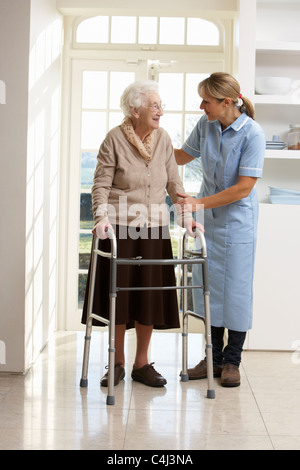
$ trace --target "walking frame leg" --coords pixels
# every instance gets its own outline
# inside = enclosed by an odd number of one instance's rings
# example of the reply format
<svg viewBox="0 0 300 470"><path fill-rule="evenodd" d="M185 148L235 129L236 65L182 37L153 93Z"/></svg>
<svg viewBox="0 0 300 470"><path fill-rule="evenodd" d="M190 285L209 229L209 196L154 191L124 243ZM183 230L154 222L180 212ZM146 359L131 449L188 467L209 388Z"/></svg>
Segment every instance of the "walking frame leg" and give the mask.
<svg viewBox="0 0 300 470"><path fill-rule="evenodd" d="M88 371L89 358L90 346L91 339L92 323L92 318L89 318L87 321L84 348L84 353L82 371L82 376L80 382L80 387L85 388L88 386L88 381L87 377Z"/></svg>
<svg viewBox="0 0 300 470"><path fill-rule="evenodd" d="M182 338L182 364L181 381L184 382L190 381L187 370L188 356L188 315L190 314L204 321L205 329L206 350L207 372L207 379L208 383L207 398L213 399L215 396L213 372L213 366L212 345L211 330L210 307L209 297L210 293L208 289L208 265L206 249L206 244L204 250L205 239L199 231L198 235L202 241L202 251L203 261L202 265L203 283L204 306L205 314L205 318L203 318L199 315L193 312L189 312L187 309L187 296L186 289L183 289L183 315ZM187 265L183 265L183 286L187 285ZM183 240L183 255L185 255L187 243L186 233Z"/></svg>
<svg viewBox="0 0 300 470"><path fill-rule="evenodd" d="M116 284L117 271L116 256L116 245L114 241L115 240L111 240L112 252L112 256L110 266L110 301L109 324L109 350L108 386L107 405L115 405L114 386L115 362L115 328L116 306L116 299L117 295L116 290L117 289Z"/></svg>
<svg viewBox="0 0 300 470"><path fill-rule="evenodd" d="M97 257L94 252L95 248L96 250L97 238L94 236L93 241L91 267L91 275L89 288L88 299L87 313L86 328L84 351L82 371L82 375L80 383L80 387L86 388L88 384L88 380L87 377L88 371L89 355L91 338L92 326L92 316L91 318L93 300L94 296L95 280L97 261Z"/></svg>
<svg viewBox="0 0 300 470"><path fill-rule="evenodd" d="M114 388L115 342L115 319L116 297L116 243L115 238L110 236L112 252L110 270L110 291L109 295L110 299L109 321L107 323L109 329L108 370L108 384L107 405L115 405ZM97 260L97 255L95 251L97 248L98 238L94 236L91 257L91 271L88 298L87 315L83 362L82 371L82 375L80 383L80 387L87 387L88 383L87 375L88 371L89 357L91 337L93 317L98 317L92 313L92 308L94 295Z"/></svg>
<svg viewBox="0 0 300 470"><path fill-rule="evenodd" d="M211 330L210 307L208 285L208 272L207 259L205 256L204 264L202 265L203 279L203 289L205 312L205 325L206 347L207 374L208 383L207 398L214 399L215 397L214 383L213 372L213 366L212 343Z"/></svg>
<svg viewBox="0 0 300 470"><path fill-rule="evenodd" d="M116 300L115 296L111 295L110 302L110 312L109 335L109 347L108 351L109 353L108 376L108 386L107 405L115 405L114 388L114 383L115 361L115 304Z"/></svg>
<svg viewBox="0 0 300 470"><path fill-rule="evenodd" d="M187 290L183 288L182 294L183 310L183 314L182 337L182 363L181 382L189 382L189 377L187 372L188 356L188 324L187 301ZM187 282L187 265L183 265L183 280L182 282L185 286Z"/></svg>

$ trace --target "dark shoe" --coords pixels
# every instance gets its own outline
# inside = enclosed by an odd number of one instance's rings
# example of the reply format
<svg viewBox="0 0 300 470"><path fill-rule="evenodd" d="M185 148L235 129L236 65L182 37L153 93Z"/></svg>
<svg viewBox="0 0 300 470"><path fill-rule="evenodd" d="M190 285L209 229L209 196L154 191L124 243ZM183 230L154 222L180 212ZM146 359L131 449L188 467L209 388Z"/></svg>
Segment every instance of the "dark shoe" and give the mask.
<svg viewBox="0 0 300 470"><path fill-rule="evenodd" d="M239 368L236 366L232 364L225 364L223 367L221 378L221 385L224 387L236 387L240 386L240 375Z"/></svg>
<svg viewBox="0 0 300 470"><path fill-rule="evenodd" d="M147 364L141 368L135 368L133 365L133 368L131 376L134 381L137 381L151 387L163 387L167 383L166 379L159 374L154 368L153 365L155 363L150 363L152 364Z"/></svg>
<svg viewBox="0 0 300 470"><path fill-rule="evenodd" d="M121 363L117 363L115 366L114 373L114 386L118 385L120 382L120 381L124 379L125 375L125 371L124 367L122 367ZM108 371L102 378L100 382L100 385L104 387L108 387ZM105 367L108 368L108 366Z"/></svg>
<svg viewBox="0 0 300 470"><path fill-rule="evenodd" d="M193 368L187 370L188 376L189 376L189 380L193 380L206 379L207 377L207 364L205 360L202 360L200 363ZM214 364L213 369L213 373L214 377L221 377L222 369L222 367L216 366Z"/></svg>

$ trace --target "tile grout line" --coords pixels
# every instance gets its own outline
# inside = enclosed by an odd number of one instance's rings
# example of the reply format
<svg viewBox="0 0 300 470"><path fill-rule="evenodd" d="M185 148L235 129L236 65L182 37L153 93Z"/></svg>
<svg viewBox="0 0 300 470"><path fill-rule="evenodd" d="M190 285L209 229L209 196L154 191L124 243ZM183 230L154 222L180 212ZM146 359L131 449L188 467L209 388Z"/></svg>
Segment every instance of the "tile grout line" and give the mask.
<svg viewBox="0 0 300 470"><path fill-rule="evenodd" d="M243 370L249 386L253 397L255 402L261 418L263 423L268 437L273 450L275 450L273 443L273 442L269 433L266 423L264 419L258 403L254 392L252 388L251 383L246 372L244 365L242 363Z"/></svg>

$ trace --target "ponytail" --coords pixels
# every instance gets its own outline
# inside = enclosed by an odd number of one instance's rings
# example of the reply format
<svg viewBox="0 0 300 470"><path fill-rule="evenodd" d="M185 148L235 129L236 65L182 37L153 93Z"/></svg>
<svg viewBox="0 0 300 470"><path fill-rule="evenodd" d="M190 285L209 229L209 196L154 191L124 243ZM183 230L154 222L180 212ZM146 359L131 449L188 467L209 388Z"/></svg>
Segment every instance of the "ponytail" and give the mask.
<svg viewBox="0 0 300 470"><path fill-rule="evenodd" d="M237 106L239 105L239 100L243 101L240 107L240 111L247 114L250 118L254 119L254 107L251 101L247 98L241 95L240 86L237 80L230 74L221 72L217 72L212 74L206 79L199 83L198 88L198 92L200 96L203 92L216 99L222 101L226 98L230 98L233 104Z"/></svg>
<svg viewBox="0 0 300 470"><path fill-rule="evenodd" d="M251 101L247 98L242 96L240 99L242 100L242 104L240 107L240 112L245 113L251 118L254 120L255 118L255 112L254 107Z"/></svg>

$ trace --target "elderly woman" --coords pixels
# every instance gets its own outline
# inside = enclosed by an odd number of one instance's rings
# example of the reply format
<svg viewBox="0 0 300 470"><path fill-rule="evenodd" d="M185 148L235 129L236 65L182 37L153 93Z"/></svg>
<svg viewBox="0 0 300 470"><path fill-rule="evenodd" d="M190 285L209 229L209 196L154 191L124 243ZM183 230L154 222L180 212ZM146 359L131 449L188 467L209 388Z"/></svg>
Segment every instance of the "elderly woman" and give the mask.
<svg viewBox="0 0 300 470"><path fill-rule="evenodd" d="M163 112L157 83L152 81L132 83L124 92L121 98L121 107L125 116L123 123L108 133L99 150L92 191L92 199L95 224L93 234L99 238L99 249L110 252L110 243L105 232L107 226L116 232L118 258L132 258L138 256L151 259L168 259L173 257L168 227L169 215L165 200L167 191L173 203L177 201L177 193L183 193L183 187L180 180L170 137L159 125ZM137 340L136 355L131 375L132 379L153 387L160 387L166 385L166 380L148 363L148 349L153 329L179 328L179 319L176 290L172 290L142 291L122 291L118 293L116 305L115 354L115 386L125 377L124 337L126 329L135 328ZM174 267L170 265L147 266L119 266L117 276L117 287L141 286L146 287L175 285ZM105 258L100 258L97 264L96 285L93 307L93 312L108 319L109 303L109 261ZM195 223L190 216L186 218L185 225L191 234ZM87 297L89 277L88 281L82 319L82 323L86 323ZM108 372L101 380L101 386L108 386ZM97 326L102 325L94 321Z"/></svg>

